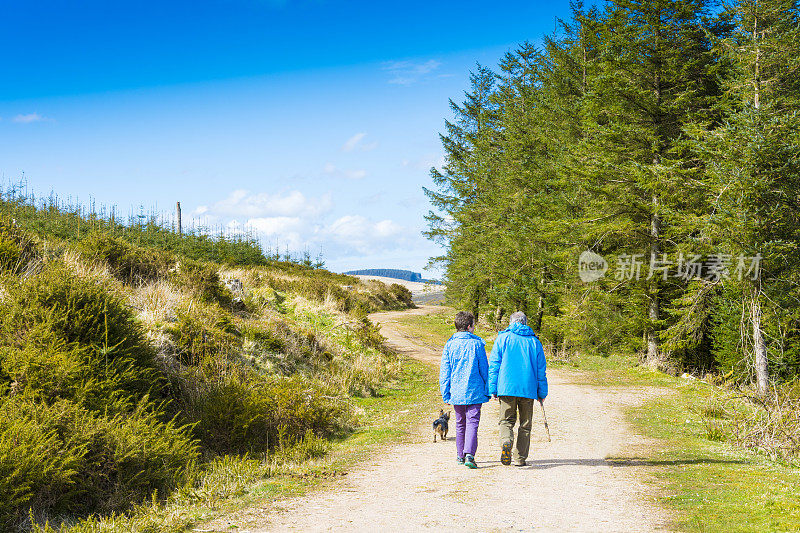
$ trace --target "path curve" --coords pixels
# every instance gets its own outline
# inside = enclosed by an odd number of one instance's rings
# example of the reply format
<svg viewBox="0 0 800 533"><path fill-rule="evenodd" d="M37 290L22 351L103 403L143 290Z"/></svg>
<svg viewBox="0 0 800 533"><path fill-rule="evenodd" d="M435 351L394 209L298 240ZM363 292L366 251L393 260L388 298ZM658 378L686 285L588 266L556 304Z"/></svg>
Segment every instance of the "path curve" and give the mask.
<svg viewBox="0 0 800 533"><path fill-rule="evenodd" d="M565 370L549 370L550 392L546 405L553 442L547 442L540 420L535 417L530 456L526 467L506 467L499 464L498 402L485 403L479 432L478 469L473 471L456 464L454 436L447 442L433 444L430 421L435 413L419 413L419 443L402 445L387 449L349 473L340 483L305 496L278 502L265 523L252 531L416 531L444 528L468 531L572 531L636 532L668 529L669 519L652 501L653 486L641 481L646 477L635 460L616 467L604 458L644 448L648 444L626 426L622 412L623 407L639 403L653 392L638 388L615 388L573 384L574 376ZM380 313L371 317L382 325L382 332L396 349L432 364L438 364L440 348L422 344L393 327L398 313ZM423 308L403 313L427 313L432 308Z"/></svg>

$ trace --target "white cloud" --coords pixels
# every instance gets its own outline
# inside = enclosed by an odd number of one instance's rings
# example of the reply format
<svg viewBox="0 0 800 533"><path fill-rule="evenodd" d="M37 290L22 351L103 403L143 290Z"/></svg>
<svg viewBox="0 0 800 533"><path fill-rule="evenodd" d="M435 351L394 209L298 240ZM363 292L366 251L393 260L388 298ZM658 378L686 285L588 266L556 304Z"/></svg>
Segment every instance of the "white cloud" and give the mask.
<svg viewBox="0 0 800 533"><path fill-rule="evenodd" d="M341 150L345 152L350 152L356 150L364 152L373 150L378 147L378 142L376 141L369 143L362 143L361 141L366 137L366 133L361 132L354 135L347 140L342 147Z"/></svg>
<svg viewBox="0 0 800 533"><path fill-rule="evenodd" d="M194 209L193 216L203 219L203 225L220 225L227 234L232 235L248 232L258 237L267 249L284 251L287 247L292 253L299 253L305 250L324 250L325 259L389 252L402 248L411 249L415 244L414 237L417 233L389 219L374 220L360 214L346 214L332 215L333 204L330 193L317 197L308 197L298 191L275 194L262 193L256 194L243 190L236 190L225 198L213 204Z"/></svg>
<svg viewBox="0 0 800 533"><path fill-rule="evenodd" d="M366 135L366 134L362 132L356 134L347 140L342 147L342 151L353 151L358 144Z"/></svg>
<svg viewBox="0 0 800 533"><path fill-rule="evenodd" d="M34 113L24 114L19 114L13 117L12 121L16 123L27 124L47 120L43 116L35 112Z"/></svg>
<svg viewBox="0 0 800 533"><path fill-rule="evenodd" d="M424 77L438 69L442 64L438 61L431 59L425 62L403 61L392 61L384 62L382 66L382 70L387 71L391 76L388 83L408 86L419 81Z"/></svg>
<svg viewBox="0 0 800 533"><path fill-rule="evenodd" d="M194 215L198 216L202 215L216 217L250 218L293 217L316 217L328 212L332 207L332 202L330 194L326 194L318 198L309 198L297 190L281 194L258 193L254 194L246 190L240 189L232 192L227 198L209 206L200 206L194 211Z"/></svg>
<svg viewBox="0 0 800 533"><path fill-rule="evenodd" d="M299 217L262 217L249 219L246 224L250 228L269 236L279 235L289 233L298 233L302 231L303 227L303 220Z"/></svg>
<svg viewBox="0 0 800 533"><path fill-rule="evenodd" d="M336 220L324 230L323 235L342 246L364 252L398 245L401 241L405 241L406 229L389 219L374 222L361 215L345 215Z"/></svg>
<svg viewBox="0 0 800 533"><path fill-rule="evenodd" d="M338 169L333 163L329 162L324 167L323 171L326 174L333 177L355 180L362 179L368 174L364 169L351 170L346 170Z"/></svg>

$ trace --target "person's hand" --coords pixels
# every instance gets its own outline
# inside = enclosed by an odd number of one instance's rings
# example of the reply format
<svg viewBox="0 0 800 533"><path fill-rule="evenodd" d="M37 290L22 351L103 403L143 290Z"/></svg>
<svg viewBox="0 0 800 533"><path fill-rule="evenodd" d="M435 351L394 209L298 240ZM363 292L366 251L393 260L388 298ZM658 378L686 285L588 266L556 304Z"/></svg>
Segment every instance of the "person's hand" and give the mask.
<svg viewBox="0 0 800 533"><path fill-rule="evenodd" d="M545 399L546 398L540 398L538 399L539 403L543 405L543 403Z"/></svg>

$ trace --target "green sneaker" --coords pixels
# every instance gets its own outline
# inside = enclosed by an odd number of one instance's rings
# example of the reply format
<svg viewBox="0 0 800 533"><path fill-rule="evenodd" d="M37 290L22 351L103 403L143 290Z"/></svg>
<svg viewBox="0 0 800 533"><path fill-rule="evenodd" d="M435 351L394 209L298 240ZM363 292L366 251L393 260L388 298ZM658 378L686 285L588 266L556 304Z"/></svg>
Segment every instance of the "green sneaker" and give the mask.
<svg viewBox="0 0 800 533"><path fill-rule="evenodd" d="M457 457L457 463L460 465L464 465L465 463L465 458L463 457Z"/></svg>
<svg viewBox="0 0 800 533"><path fill-rule="evenodd" d="M504 442L502 446L501 457L500 459L502 464L506 466L510 465L512 460L512 452L511 454L512 447L512 443L509 441Z"/></svg>
<svg viewBox="0 0 800 533"><path fill-rule="evenodd" d="M477 468L477 464L475 463L474 458L472 455L468 454L465 455L465 460L464 464L469 468L471 469L475 469Z"/></svg>

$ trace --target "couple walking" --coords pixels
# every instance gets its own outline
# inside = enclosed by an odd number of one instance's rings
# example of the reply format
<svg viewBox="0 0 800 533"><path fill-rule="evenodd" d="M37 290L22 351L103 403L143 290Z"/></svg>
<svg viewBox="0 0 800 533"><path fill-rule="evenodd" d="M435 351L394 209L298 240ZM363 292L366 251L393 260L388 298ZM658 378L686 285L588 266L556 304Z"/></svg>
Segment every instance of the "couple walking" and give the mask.
<svg viewBox="0 0 800 533"><path fill-rule="evenodd" d="M496 397L500 403L500 420L501 464L524 466L528 456L534 401L543 402L548 392L546 373L546 363L541 343L527 323L527 316L522 311L511 314L509 327L498 334L488 361L483 340L474 334L475 320L471 313L462 311L456 314L455 321L456 332L448 341L443 350L440 371L440 386L443 402L452 405L455 412L457 460L470 468L477 468L474 457L477 449L477 436L482 404ZM516 443L514 447L514 426L519 419Z"/></svg>

